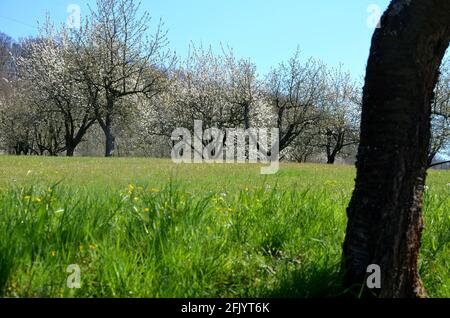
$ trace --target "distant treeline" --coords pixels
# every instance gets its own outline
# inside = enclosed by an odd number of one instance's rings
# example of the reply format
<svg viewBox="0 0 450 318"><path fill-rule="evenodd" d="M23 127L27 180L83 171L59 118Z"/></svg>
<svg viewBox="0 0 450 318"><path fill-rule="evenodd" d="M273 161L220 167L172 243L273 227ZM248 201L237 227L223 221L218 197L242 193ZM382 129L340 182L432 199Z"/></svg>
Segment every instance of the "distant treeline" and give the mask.
<svg viewBox="0 0 450 318"><path fill-rule="evenodd" d="M0 149L9 154L24 155L67 155L144 156L165 157L170 155L172 131L180 126L193 131L194 120L202 120L206 127L229 128L253 128L274 127L280 130L280 149L283 159L301 162L320 159L333 164L337 158L354 158L358 143L362 87L340 66L331 69L315 58L304 59L298 50L290 59L275 66L269 74L260 75L251 59L238 59L230 48L223 48L219 55L210 49L191 47L189 57L180 59L168 49L168 35L163 23L152 24L148 13L138 14L139 5L133 0L99 0L79 28L56 26L47 17L40 30L39 36L15 42L5 34L0 34ZM429 162L449 146L450 135L449 122L450 107L449 78L449 62L442 66L441 74L432 108L433 141L430 149Z"/></svg>

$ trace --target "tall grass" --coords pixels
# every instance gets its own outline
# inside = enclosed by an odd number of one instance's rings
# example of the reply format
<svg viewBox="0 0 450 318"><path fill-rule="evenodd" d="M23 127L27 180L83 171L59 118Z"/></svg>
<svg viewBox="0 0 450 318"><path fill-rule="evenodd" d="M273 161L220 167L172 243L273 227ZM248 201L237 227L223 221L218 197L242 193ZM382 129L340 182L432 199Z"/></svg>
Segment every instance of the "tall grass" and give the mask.
<svg viewBox="0 0 450 318"><path fill-rule="evenodd" d="M222 168L211 168L201 179L193 173L184 178L172 174L158 187L144 178L127 184L111 183L109 187L84 186L70 182L56 183L51 181L8 184L0 190L0 296L7 297L326 297L339 296L343 291L340 285L339 268L346 221L345 210L351 195L352 173L344 168L322 168L318 166L287 166L273 181L254 175L251 181L237 178L236 183L251 184L235 187L216 173ZM450 202L445 181L447 175L436 177L425 198L426 229L424 234L420 270L431 297L450 297L449 259L450 255ZM76 263L81 269L81 289L69 289L66 283L69 274L65 268ZM296 184L298 169L304 169L303 182ZM333 179L330 175L345 176L345 180ZM127 173L122 172L119 178L127 180ZM214 175L222 179L218 185Z"/></svg>

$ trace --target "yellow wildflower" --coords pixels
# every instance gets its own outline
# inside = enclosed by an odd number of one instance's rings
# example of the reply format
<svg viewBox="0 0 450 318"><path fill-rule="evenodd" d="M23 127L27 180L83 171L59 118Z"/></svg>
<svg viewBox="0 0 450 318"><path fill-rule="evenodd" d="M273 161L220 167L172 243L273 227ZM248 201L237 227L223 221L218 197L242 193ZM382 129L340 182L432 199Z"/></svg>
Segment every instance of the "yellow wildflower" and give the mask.
<svg viewBox="0 0 450 318"><path fill-rule="evenodd" d="M151 188L149 191L149 192L154 193L159 193L160 191L160 189L155 188Z"/></svg>
<svg viewBox="0 0 450 318"><path fill-rule="evenodd" d="M133 184L129 184L128 187L128 193L130 193L130 194L135 190L135 186Z"/></svg>

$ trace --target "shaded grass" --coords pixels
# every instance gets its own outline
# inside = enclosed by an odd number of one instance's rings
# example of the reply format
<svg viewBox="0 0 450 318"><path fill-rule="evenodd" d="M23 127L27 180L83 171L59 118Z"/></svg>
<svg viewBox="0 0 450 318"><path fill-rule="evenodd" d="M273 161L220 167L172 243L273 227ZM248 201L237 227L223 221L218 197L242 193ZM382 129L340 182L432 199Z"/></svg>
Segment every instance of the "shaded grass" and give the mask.
<svg viewBox="0 0 450 318"><path fill-rule="evenodd" d="M346 221L345 212L352 190L354 170L348 167L312 165L284 165L277 176L261 176L257 167L192 165L176 166L167 161L137 159L121 160L89 159L20 158L0 157L0 295L8 297L328 297L339 296L342 292L338 273ZM425 201L425 225L420 270L429 293L436 297L450 297L449 261L450 251L450 225L449 172L431 173ZM65 285L69 275L65 269L71 264L78 264L81 270L82 289L70 289Z"/></svg>

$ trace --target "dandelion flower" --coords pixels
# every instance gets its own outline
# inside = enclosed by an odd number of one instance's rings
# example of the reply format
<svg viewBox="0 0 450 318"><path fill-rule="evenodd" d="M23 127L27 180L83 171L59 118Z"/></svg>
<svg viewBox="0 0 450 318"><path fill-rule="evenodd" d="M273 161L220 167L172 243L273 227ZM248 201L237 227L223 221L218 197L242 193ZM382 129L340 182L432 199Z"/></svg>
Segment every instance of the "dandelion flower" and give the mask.
<svg viewBox="0 0 450 318"><path fill-rule="evenodd" d="M155 188L151 188L149 191L149 192L154 193L159 193L160 191L160 189Z"/></svg>

